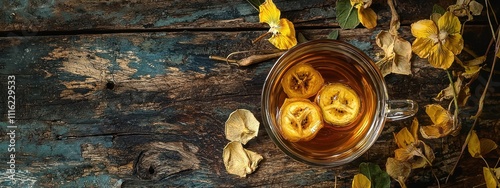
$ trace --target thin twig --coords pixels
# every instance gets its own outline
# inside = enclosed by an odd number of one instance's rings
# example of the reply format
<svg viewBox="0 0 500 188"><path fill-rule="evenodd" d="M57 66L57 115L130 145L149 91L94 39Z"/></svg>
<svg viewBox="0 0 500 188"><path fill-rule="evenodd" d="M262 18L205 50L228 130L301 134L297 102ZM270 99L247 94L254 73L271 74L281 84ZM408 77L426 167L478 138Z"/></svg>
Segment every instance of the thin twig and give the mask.
<svg viewBox="0 0 500 188"><path fill-rule="evenodd" d="M431 171L433 175L436 180L438 187L439 188L440 188L440 184L439 180L432 167L431 166Z"/></svg>
<svg viewBox="0 0 500 188"><path fill-rule="evenodd" d="M398 30L400 26L399 14L398 16L398 14L394 4L394 0L387 0L387 2L390 8L391 12L391 19L389 33L393 35L397 35L398 33L397 29Z"/></svg>
<svg viewBox="0 0 500 188"><path fill-rule="evenodd" d="M485 98L491 81L494 74L494 71L490 71L490 73L487 81L482 94L479 100L479 103L478 110L475 115L473 124L470 129L468 133L465 141L463 145L462 146L460 154L452 169L448 175L445 181L445 183L447 183L450 177L454 172L466 148L471 134L477 124L483 108ZM498 53L500 42L498 41L497 40L496 44L493 61L492 65L491 70L495 69L496 62L498 58L496 56L497 52ZM500 30L500 26L497 30L498 31ZM497 32L498 36L500 33ZM488 53L487 51L486 54Z"/></svg>
<svg viewBox="0 0 500 188"><path fill-rule="evenodd" d="M453 95L453 100L455 108L454 110L453 121L453 130L457 130L458 122L458 109L459 111L458 102L458 93L454 83L452 79L452 75L451 75L450 71L446 71L450 82L450 87L452 87Z"/></svg>

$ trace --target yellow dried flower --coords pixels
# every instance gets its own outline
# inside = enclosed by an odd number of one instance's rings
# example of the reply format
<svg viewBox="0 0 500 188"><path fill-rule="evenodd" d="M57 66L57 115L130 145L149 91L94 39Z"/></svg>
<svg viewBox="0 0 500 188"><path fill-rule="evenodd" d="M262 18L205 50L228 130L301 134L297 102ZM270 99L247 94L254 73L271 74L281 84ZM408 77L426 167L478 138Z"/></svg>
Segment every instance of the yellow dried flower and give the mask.
<svg viewBox="0 0 500 188"><path fill-rule="evenodd" d="M281 50L286 50L296 45L298 40L296 39L294 26L292 22L285 18L280 18L280 11L273 2L272 0L267 0L259 6L260 13L259 14L259 19L261 23L266 23L270 26L270 30L267 32L272 34L271 38L267 40L276 47Z"/></svg>
<svg viewBox="0 0 500 188"><path fill-rule="evenodd" d="M462 50L464 41L460 33L461 24L457 17L449 12L447 12L438 19L437 23L431 20L421 20L411 25L411 32L416 38L412 46L412 51L421 58L428 58L429 63L434 67L444 69L448 69L452 64L454 60L454 56L459 54Z"/></svg>
<svg viewBox="0 0 500 188"><path fill-rule="evenodd" d="M375 28L377 24L377 14L370 8L369 8L372 2L372 0L350 0L352 6L356 8L358 11L358 18L362 25L369 29Z"/></svg>

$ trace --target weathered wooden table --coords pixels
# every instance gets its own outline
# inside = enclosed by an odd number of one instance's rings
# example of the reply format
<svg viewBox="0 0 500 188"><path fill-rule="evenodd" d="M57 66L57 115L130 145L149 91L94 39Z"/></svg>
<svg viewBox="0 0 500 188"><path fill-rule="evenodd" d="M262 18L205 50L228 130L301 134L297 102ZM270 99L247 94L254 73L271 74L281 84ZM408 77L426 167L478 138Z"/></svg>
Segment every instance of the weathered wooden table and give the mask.
<svg viewBox="0 0 500 188"><path fill-rule="evenodd" d="M179 1L119 0L16 1L0 0L0 108L3 115L0 125L0 187L176 187L241 187L258 186L281 187L349 187L360 162L372 162L384 168L387 157L394 156L395 145L392 133L410 124L411 119L387 123L381 136L370 150L352 163L338 167L319 167L304 165L288 157L274 145L262 125L256 138L244 147L263 155L264 159L255 173L243 178L228 174L223 165L222 150L227 142L224 135L224 123L231 112L239 108L249 109L262 121L260 103L262 86L274 60L246 67L239 67L208 59L210 55L227 56L230 52L273 48L264 40L256 44L250 42L266 31L268 26L258 23L258 12L246 1L217 0ZM466 118L477 111L477 102L486 82L489 71L485 69L471 87L472 96L467 106L461 110L462 130L459 136L425 141L433 147L436 157L433 168L443 187L485 187L482 172L483 161L465 153L449 182L444 185L444 180L457 158L472 121ZM389 74L386 78L390 97L397 99L413 99L419 103L420 110L417 116L422 125L429 125L430 121L422 107L433 102L432 98L449 84L446 72L431 67L426 61L413 55L411 76ZM294 22L297 30L310 40L324 38L334 29L339 29L335 17L335 0L301 0L281 1L276 2L283 16ZM363 50L374 60L382 50L375 43L375 36L382 30L388 30L391 13L385 1L375 1L372 7L378 14L378 25L373 31L360 27L353 30L340 30L339 40L346 41ZM500 81L497 75L492 84L477 131L480 136L500 143L499 97ZM418 20L428 18L435 2L446 8L455 1L397 1L397 7L401 20L401 35L409 41L413 41L408 25ZM479 54L483 54L491 38L484 11L465 27L465 45ZM406 183L411 187L438 186L429 168L414 170ZM8 112L8 96L15 96L15 115ZM486 156L490 165L494 165L499 153ZM7 93L10 85L15 85L15 93ZM9 172L12 166L15 171L13 178ZM487 67L491 67L491 61L487 61ZM440 103L446 106L450 100ZM400 186L393 180L392 186ZM15 121L10 125L9 118Z"/></svg>

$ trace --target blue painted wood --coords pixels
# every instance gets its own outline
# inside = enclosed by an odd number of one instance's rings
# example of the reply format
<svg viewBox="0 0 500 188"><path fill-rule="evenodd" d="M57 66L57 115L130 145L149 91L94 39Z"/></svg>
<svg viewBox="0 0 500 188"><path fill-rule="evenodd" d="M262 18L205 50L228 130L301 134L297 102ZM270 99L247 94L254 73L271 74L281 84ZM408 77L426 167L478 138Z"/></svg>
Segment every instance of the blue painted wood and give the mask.
<svg viewBox="0 0 500 188"><path fill-rule="evenodd" d="M227 141L224 136L224 123L231 112L239 108L250 109L261 121L260 108L261 87L274 60L247 67L237 67L209 59L210 55L224 56L235 51L273 48L264 40L254 45L250 42L266 31L265 26L257 23L257 12L244 1L170 1L160 2L138 1L12 1L0 0L0 30L5 37L0 38L0 112L6 114L8 75L16 76L16 129L7 128L7 115L0 122L0 186L23 187L130 187L146 186L155 187L177 186L198 187L262 186L277 187L333 187L336 175L338 187L349 187L360 162L373 162L383 167L387 157L392 156L395 146L392 133L409 124L411 120L387 123L382 135L371 149L357 160L347 165L333 168L313 167L299 163L284 155L271 141L261 126L258 137L244 146L263 155L264 159L255 173L246 178L239 178L226 172L222 160L222 150ZM431 123L423 111L423 105L433 103L432 97L449 84L445 72L430 67L425 60L414 56L412 76L390 75L386 77L390 97L415 99L421 106L417 116L423 126ZM276 1L286 17L293 20L307 39L326 38L336 24L334 20L334 1ZM361 28L340 31L340 39L348 42L365 51L371 58L376 59L382 50L376 47L374 39L381 29L386 27L390 15L383 1L375 1L373 7L378 12L381 26L372 31ZM465 137L463 132L460 136L436 140L426 140L436 151L435 172L442 181L457 157ZM498 96L495 91L500 89L499 81L495 81L477 132L498 142ZM448 187L461 186L470 187L481 183L481 162L466 155L459 166L456 175ZM401 17L406 25L417 19L426 18L433 2L415 0L399 2ZM464 36L474 50L481 54L485 49L489 31L482 25L468 27ZM417 187L437 186L428 168L413 171L408 184ZM15 182L8 179L9 174L4 171L10 168L9 135L10 130L16 130ZM464 133L471 122L466 118L475 111L478 93L485 82L478 82L472 88L474 100L463 111ZM408 40L413 41L408 25L401 28L401 35ZM487 160L494 164L498 156L488 156ZM480 77L483 81L487 72L483 72ZM450 2L443 0L443 6Z"/></svg>

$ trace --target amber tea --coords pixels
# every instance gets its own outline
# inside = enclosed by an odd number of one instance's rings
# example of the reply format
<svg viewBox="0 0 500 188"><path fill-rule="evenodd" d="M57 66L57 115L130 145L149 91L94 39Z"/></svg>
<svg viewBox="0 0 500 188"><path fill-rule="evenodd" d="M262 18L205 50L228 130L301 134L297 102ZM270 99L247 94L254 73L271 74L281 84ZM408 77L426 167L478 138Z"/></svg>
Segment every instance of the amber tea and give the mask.
<svg viewBox="0 0 500 188"><path fill-rule="evenodd" d="M312 153L316 155L322 155L329 156L338 154L347 150L359 142L362 137L366 134L368 129L372 122L376 105L376 99L372 85L369 81L368 75L353 61L345 57L340 57L334 54L326 52L318 52L295 59L290 64L290 66L302 63L310 64L315 69L319 71L325 82L324 84L335 83L342 83L352 88L358 94L361 103L361 107L354 121L345 126L336 126L323 121L324 125L313 139L308 141L291 142L287 141L290 146L305 154ZM279 110L287 96L281 85L275 85L274 93L271 93L271 97L276 97L276 102L274 107L275 111L276 119L279 119ZM316 101L315 96L310 98L311 101Z"/></svg>
<svg viewBox="0 0 500 188"><path fill-rule="evenodd" d="M301 162L314 165L335 166L345 164L359 157L371 147L381 133L386 120L392 121L411 117L417 112L418 106L412 100L389 100L384 79L377 67L369 57L357 48L347 43L341 41L322 39L303 43L289 50L282 56L278 60L270 71L263 86L262 97L262 117L267 132L275 144L287 155ZM287 81L290 76L289 71L296 77L304 76L310 78L307 74L297 74L303 72L313 72L311 79L303 79L308 83ZM348 106L355 110L337 108L339 104ZM318 91L316 85L309 85L309 83L315 84L320 83L322 86ZM294 86L283 89L282 80L286 81L283 85ZM337 100L337 97L351 99L357 100ZM303 132L304 128L307 134L291 134ZM345 112L351 112L348 116L344 116ZM284 126L287 131L280 131ZM283 111L284 118L279 114ZM320 112L324 116L319 118ZM295 88L304 88L301 91ZM319 79L316 75L322 75ZM294 132L295 128L300 131ZM338 111L327 111L332 109Z"/></svg>

